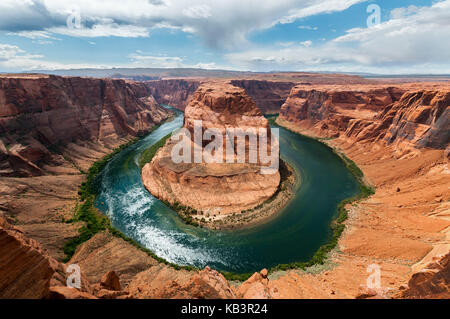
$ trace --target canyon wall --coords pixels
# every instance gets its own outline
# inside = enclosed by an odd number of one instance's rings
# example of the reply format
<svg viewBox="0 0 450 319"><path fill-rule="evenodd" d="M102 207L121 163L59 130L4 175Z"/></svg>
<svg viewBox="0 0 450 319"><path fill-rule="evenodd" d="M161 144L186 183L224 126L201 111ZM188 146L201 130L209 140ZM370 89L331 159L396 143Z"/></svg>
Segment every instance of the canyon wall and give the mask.
<svg viewBox="0 0 450 319"><path fill-rule="evenodd" d="M339 252L331 256L333 267L325 265L321 272L290 271L268 275L265 269L240 285L230 285L221 274L207 268L201 271L176 270L158 262L129 243L107 232L100 232L80 247L70 262L80 264L82 271L82 289L76 290L64 286L68 274L63 263L63 244L79 235L78 229L82 225L63 222L72 218L78 199L77 192L84 179L78 168L87 169L91 163L110 152L111 148L139 134L167 116L165 111L157 107L147 84L118 80L104 80L18 75L13 77L0 77L0 172L0 296L4 298L320 298L383 298L391 296L405 298L448 297L450 236L448 146L449 90L438 87L379 86L347 88L302 85L300 89L294 87L280 114L280 123L294 130L320 137L338 137L325 141L355 161L365 174L365 178L376 188L376 195L350 207L346 230L339 241ZM365 290L368 274L367 267L372 264L381 266L381 289L372 291ZM202 112L192 112L193 116L211 115L217 111L206 106ZM414 154L402 152L404 146L418 150ZM252 116L260 117L250 109L245 109ZM16 179L16 175L32 177Z"/></svg>
<svg viewBox="0 0 450 319"><path fill-rule="evenodd" d="M290 95L285 104L281 107L279 121L285 121L294 125L301 129L308 130L320 136L329 137L338 137L342 135L355 141L382 141L389 144L393 143L419 147L427 147L445 149L450 142L449 121L450 92L446 89L421 89L406 86L374 88L370 86L362 86L352 89L336 86L325 86L312 89L302 86L296 86L291 91Z"/></svg>
<svg viewBox="0 0 450 319"><path fill-rule="evenodd" d="M0 298L4 299L19 298L41 299L46 298L94 298L93 294L93 289L83 273L80 273L80 289L75 289L67 287L67 278L71 274L66 271L67 267L54 259L46 252L38 242L24 235L22 230L9 224L6 220L0 217Z"/></svg>
<svg viewBox="0 0 450 319"><path fill-rule="evenodd" d="M200 81L196 80L182 79L169 79L165 80L148 81L142 83L149 89L149 93L155 98L158 103L163 104L169 105L178 109L184 110L191 98L193 93L194 93L200 84Z"/></svg>
<svg viewBox="0 0 450 319"><path fill-rule="evenodd" d="M266 114L273 113L278 113L282 104L283 104L289 95L291 89L295 84L292 82L281 82L258 80L231 80L230 83L235 86L243 88L246 92L252 99L261 111Z"/></svg>
<svg viewBox="0 0 450 319"><path fill-rule="evenodd" d="M143 134L168 117L168 112L158 105L145 85L122 80L79 78L37 75L33 76L0 77L0 176L18 176L41 175L49 172L50 167L63 167L65 162L64 150L71 144L79 145L89 142L109 148L117 146L126 140Z"/></svg>
<svg viewBox="0 0 450 319"><path fill-rule="evenodd" d="M289 96L280 109L280 119L306 127L313 129L328 137L334 137L345 131L352 120L357 119L371 121L388 105L400 99L405 90L392 87L381 88L366 86L360 86L355 89L347 86L327 86L313 87L300 85L292 88Z"/></svg>
<svg viewBox="0 0 450 319"><path fill-rule="evenodd" d="M283 81L249 80L244 79L240 80L230 80L230 84L244 89L263 113L278 113L281 106L285 101L288 96L291 89L295 84L293 82ZM201 84L201 83L209 81L205 79L193 80L195 79L168 79L164 80L159 80L142 82L147 88L149 93L155 98L158 103L170 105L179 109L184 110L191 100L194 93Z"/></svg>
<svg viewBox="0 0 450 319"><path fill-rule="evenodd" d="M326 143L355 162L364 173L364 179L376 189L375 194L353 206L347 206L349 213L345 231L339 242L340 253L331 258L337 267L315 275L300 275L291 272L274 283L283 296L331 298L447 298L450 287L448 256L450 250L449 193L449 102L450 86L445 83L413 83L391 87L384 85L360 85L351 87L335 85L310 88L299 86L293 88L289 97L281 109L277 123L297 132L320 138ZM366 287L368 267L374 264L381 268L381 286L375 289ZM320 291L314 287L321 287Z"/></svg>

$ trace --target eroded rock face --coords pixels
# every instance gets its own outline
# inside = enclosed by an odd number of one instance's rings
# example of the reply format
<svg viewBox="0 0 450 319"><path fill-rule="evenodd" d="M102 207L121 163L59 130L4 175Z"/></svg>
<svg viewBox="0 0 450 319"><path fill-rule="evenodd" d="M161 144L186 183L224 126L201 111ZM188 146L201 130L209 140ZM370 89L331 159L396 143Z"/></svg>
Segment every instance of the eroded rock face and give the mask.
<svg viewBox="0 0 450 319"><path fill-rule="evenodd" d="M335 137L346 131L350 125L354 125L353 121L356 119L371 122L376 115L388 105L399 99L405 91L394 87L378 88L369 86L363 87L331 86L315 87L301 86L297 86L292 89L288 98L280 111L280 119L288 121L317 131L322 135L326 135L330 137Z"/></svg>
<svg viewBox="0 0 450 319"><path fill-rule="evenodd" d="M448 128L450 124L450 91L446 87L430 90L404 86L398 87L383 87L375 89L370 86L361 87L349 90L345 87L334 86L315 89L308 89L298 85L292 89L289 97L280 112L280 120L289 122L300 128L311 131L315 134L322 136L333 137L344 136L349 139L357 141L382 141L389 144L418 147L426 147L438 149L444 149L448 146L450 139L450 132Z"/></svg>
<svg viewBox="0 0 450 319"><path fill-rule="evenodd" d="M190 101L194 93L200 85L200 81L184 79L167 79L169 80L164 80L146 81L144 84L148 89L151 95L155 98L158 103L162 104L166 104L172 106L183 111Z"/></svg>
<svg viewBox="0 0 450 319"><path fill-rule="evenodd" d="M385 127L391 123L385 136L381 137L388 143L394 143L402 141L418 147L427 147L437 149L445 149L450 142L450 90L436 90L434 91L422 90L420 91L410 91L404 94L400 100L393 104L391 108L387 108L380 117L382 121L379 127Z"/></svg>
<svg viewBox="0 0 450 319"><path fill-rule="evenodd" d="M262 203L273 195L277 190L280 180L280 175L277 169L273 174L261 174L261 163L252 163L248 161L241 163L200 163L175 163L171 156L172 149L177 141L169 140L165 146L158 152L150 164L146 165L142 171L142 177L145 187L154 195L173 204L177 203L204 212L208 211L215 215L226 215L232 213L239 213L243 210L250 209ZM209 128L214 128L224 133L226 128L237 128L246 129L250 128L261 129L270 133L270 128L268 122L244 90L225 83L209 83L201 86L196 92L190 104L186 107L185 114L184 128L194 133L195 120L202 121L203 131ZM246 148L247 153L252 146L247 143ZM232 157L236 156L233 149ZM194 140L194 134L190 136Z"/></svg>
<svg viewBox="0 0 450 319"><path fill-rule="evenodd" d="M79 144L85 141L90 141L111 148L121 144L125 140L149 131L151 127L167 118L167 111L157 105L156 101L151 97L147 87L141 84L120 80L49 76L40 76L32 78L14 77L0 77L0 133L1 137L0 156L0 176L34 176L48 173L48 167L64 166L65 158L61 155L68 144Z"/></svg>
<svg viewBox="0 0 450 319"><path fill-rule="evenodd" d="M425 268L413 274L408 283L408 288L397 295L396 298L439 298L446 299L450 298L450 253L443 256L435 257L435 261L431 263Z"/></svg>
<svg viewBox="0 0 450 319"><path fill-rule="evenodd" d="M55 298L57 293L58 298L93 298L93 290L85 276L81 273L81 286L79 290L74 288L67 287L66 282L68 274L66 271L66 266L58 262L47 254L42 248L38 242L25 236L20 229L12 226L0 217L0 298L31 298L35 299L46 298Z"/></svg>
<svg viewBox="0 0 450 319"><path fill-rule="evenodd" d="M214 270L212 270L208 267L196 273L190 273L183 271L177 271L175 276L175 270L159 266L159 269L149 269L149 271L140 273L130 285L128 289L130 298L161 298L166 299L170 298L177 299L233 299L237 296L223 275Z"/></svg>
<svg viewBox="0 0 450 319"><path fill-rule="evenodd" d="M238 87L244 88L248 94L263 113L278 113L281 107L289 95L291 89L295 84L291 82L281 82L258 80L232 80L230 83Z"/></svg>

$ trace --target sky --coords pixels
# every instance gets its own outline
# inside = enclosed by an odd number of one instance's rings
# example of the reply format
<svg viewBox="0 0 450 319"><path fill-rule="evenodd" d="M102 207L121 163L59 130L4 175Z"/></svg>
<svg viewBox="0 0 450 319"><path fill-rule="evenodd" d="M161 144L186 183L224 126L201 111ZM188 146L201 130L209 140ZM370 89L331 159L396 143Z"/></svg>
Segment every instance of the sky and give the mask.
<svg viewBox="0 0 450 319"><path fill-rule="evenodd" d="M314 71L392 74L450 74L450 0L385 0L375 1L353 0L108 0L1 0L0 5L0 72L12 72L77 68L148 67L168 68L189 67L212 69L263 71Z"/></svg>

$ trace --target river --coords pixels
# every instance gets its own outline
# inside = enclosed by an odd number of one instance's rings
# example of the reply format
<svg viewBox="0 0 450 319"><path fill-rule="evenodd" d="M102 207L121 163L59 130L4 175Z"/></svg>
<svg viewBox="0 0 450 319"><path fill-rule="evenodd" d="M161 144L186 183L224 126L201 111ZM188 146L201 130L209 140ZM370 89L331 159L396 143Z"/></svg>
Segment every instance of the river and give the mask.
<svg viewBox="0 0 450 319"><path fill-rule="evenodd" d="M268 222L254 227L240 230L214 231L187 225L180 219L176 213L150 194L144 187L141 179L138 161L143 151L169 133L183 125L183 114L178 111L176 117L173 121L164 124L143 139L119 153L109 162L96 181L99 190L95 206L110 218L114 227L153 251L157 255L175 264L202 267L207 265L215 269L238 273L253 272L279 264L309 260L317 249L331 238L330 223L336 213L337 204L343 199L356 195L360 189L358 183L342 161L328 146L280 127L280 145L281 157L293 167L300 176L301 182L289 204L274 218Z"/></svg>

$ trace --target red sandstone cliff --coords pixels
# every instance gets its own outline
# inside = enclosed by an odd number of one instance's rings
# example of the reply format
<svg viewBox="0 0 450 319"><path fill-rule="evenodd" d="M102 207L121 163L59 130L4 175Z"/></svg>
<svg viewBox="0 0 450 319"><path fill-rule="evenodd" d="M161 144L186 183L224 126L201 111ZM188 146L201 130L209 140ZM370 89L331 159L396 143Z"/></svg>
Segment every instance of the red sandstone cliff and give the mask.
<svg viewBox="0 0 450 319"><path fill-rule="evenodd" d="M278 113L281 106L285 101L288 96L291 89L294 85L294 82L282 81L250 80L231 80L230 83L235 86L245 89L248 94L263 113ZM182 110L188 105L194 93L202 82L207 82L206 79L199 80L181 79L168 79L166 80L156 80L143 82L148 91L156 100L159 104L167 104Z"/></svg>
<svg viewBox="0 0 450 319"><path fill-rule="evenodd" d="M288 272L277 279L267 279L267 272L256 273L246 282L236 287L230 287L217 272L207 269L199 273L174 270L157 262L135 247L119 238L100 233L80 247L73 261L79 263L91 283L94 295L84 295L63 286L65 279L64 265L59 264L46 255L42 247L48 248L48 255L56 258L61 254L63 242L78 234L71 224L61 223L61 217L72 218L78 186L84 179L74 171L67 171L71 175L42 176L27 178L3 177L0 181L0 214L11 214L20 227L14 229L0 222L0 296L40 298L47 295L51 288L53 298L78 298L82 297L181 298L187 297L202 298L210 296L232 298L352 298L359 295L358 288L366 282L368 264L380 263L383 288L395 289L409 281L410 285L399 298L448 297L448 241L448 208L448 164L442 156L443 150L422 150L420 158L395 157L396 145L405 142L420 146L423 140L432 146L436 140L438 149L448 141L448 91L434 89L410 90L388 107L379 106L380 112L365 112L365 103L348 103L353 107L342 107L346 112L353 111L342 131L336 110L308 117L306 121L292 121L300 130L307 129L328 136L338 133L340 138L329 141L356 161L377 188L376 194L370 199L350 208L346 234L339 240L340 253L333 257L334 268L313 275L296 271ZM69 143L69 155L76 160L95 160L109 151L98 145L97 141L82 146ZM422 260L431 260L436 248L445 254L442 259L435 259L430 265L419 271L411 271L410 265ZM117 271L123 290L118 292L100 287L117 288L117 281L111 270ZM130 89L140 98L148 92L138 84ZM0 144L0 153L11 152L11 144ZM40 241L39 245L24 235ZM365 143L369 141L379 141L383 143ZM8 136L0 135L1 141ZM322 127L323 122L331 128Z"/></svg>
<svg viewBox="0 0 450 319"><path fill-rule="evenodd" d="M356 88L336 86L310 87L302 85L292 88L289 96L281 108L280 113L280 119L299 124L299 125L317 130L328 136L336 136L345 131L352 119L364 119L370 121L381 111L388 105L399 99L405 91L400 89L391 87L383 88L361 87Z"/></svg>
<svg viewBox="0 0 450 319"><path fill-rule="evenodd" d="M448 297L449 285L447 256L450 248L449 239L448 205L450 181L448 177L449 139L449 96L450 88L447 84L421 83L417 84L398 85L394 89L379 84L377 95L368 97L375 92L373 86L358 86L350 89L346 86L322 86L309 89L294 87L289 98L282 107L278 123L300 133L320 137L337 137L324 141L354 161L363 171L366 179L376 188L376 193L368 199L359 202L356 207L350 209L345 232L339 243L341 254L332 258L339 266L330 271L315 275L296 276L292 273L280 279L276 284L280 293L299 296L312 296L332 298L385 298L394 295L401 298ZM365 270L373 262L382 268L380 289L372 291L365 289L367 276ZM297 288L283 285L296 281ZM398 293L398 289L404 289L409 280L409 287L402 293ZM322 287L321 292L312 288L318 285Z"/></svg>
<svg viewBox="0 0 450 319"><path fill-rule="evenodd" d="M266 175L261 172L261 166L259 162L252 163L247 160L243 163L207 163L204 158L201 163L175 163L171 157L171 150L177 142L169 140L166 144L156 155L152 162L143 167L142 176L145 187L154 195L173 204L176 203L196 209L199 213L195 218L219 222L224 216L254 208L268 199L277 191L281 179L278 170L273 174ZM194 121L202 121L202 127L203 131L209 128L219 129L224 135L223 146L223 155L225 159L226 139L225 128L256 129L262 128L270 132L270 128L267 120L244 90L226 83L204 83L195 93L185 112L184 127L193 133L194 129ZM248 157L249 143L246 143L246 160ZM235 149L232 149L231 157L236 158ZM253 150L259 146L253 145Z"/></svg>
<svg viewBox="0 0 450 319"><path fill-rule="evenodd" d="M450 124L450 93L448 89L429 89L419 90L405 86L397 87L384 87L375 89L370 86L363 86L352 89L336 86L325 86L313 89L302 86L296 86L291 90L291 94L281 109L279 119L295 125L301 129L308 130L321 136L332 137L343 135L347 138L357 141L384 141L385 143L406 144L413 146L445 149L450 142L450 132L448 128Z"/></svg>
<svg viewBox="0 0 450 319"><path fill-rule="evenodd" d="M229 82L238 87L244 88L246 92L252 99L258 107L263 113L278 113L282 105L285 101L289 95L291 89L295 84L291 82L281 82L258 80L233 80Z"/></svg>
<svg viewBox="0 0 450 319"><path fill-rule="evenodd" d="M172 106L181 110L184 110L191 98L193 93L195 92L200 84L200 82L196 80L182 79L170 79L166 80L162 80L148 81L142 83L148 88L149 92L155 99L158 103Z"/></svg>
<svg viewBox="0 0 450 319"><path fill-rule="evenodd" d="M69 144L80 144L91 142L109 148L115 147L127 139L144 133L167 117L167 111L158 106L144 85L120 80L43 76L29 77L0 77L0 175L11 176L43 175L53 167L63 166L66 162L64 150Z"/></svg>
<svg viewBox="0 0 450 319"><path fill-rule="evenodd" d="M20 229L11 225L4 219L0 217L0 298L31 298L35 299L42 298L94 298L93 294L93 289L86 278L81 272L80 283L80 289L69 288L66 283L69 273L66 272L66 266L58 262L47 254L38 242L25 236Z"/></svg>

